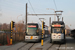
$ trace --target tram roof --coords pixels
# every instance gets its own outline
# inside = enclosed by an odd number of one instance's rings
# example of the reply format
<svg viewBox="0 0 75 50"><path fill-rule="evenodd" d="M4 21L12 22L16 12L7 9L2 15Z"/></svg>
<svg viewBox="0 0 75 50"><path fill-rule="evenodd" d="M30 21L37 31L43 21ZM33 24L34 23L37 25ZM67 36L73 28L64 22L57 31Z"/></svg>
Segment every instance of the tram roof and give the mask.
<svg viewBox="0 0 75 50"><path fill-rule="evenodd" d="M26 23L29 25L37 25L39 23Z"/></svg>
<svg viewBox="0 0 75 50"><path fill-rule="evenodd" d="M62 21L53 21L52 24L56 24L57 23L63 25L65 23Z"/></svg>

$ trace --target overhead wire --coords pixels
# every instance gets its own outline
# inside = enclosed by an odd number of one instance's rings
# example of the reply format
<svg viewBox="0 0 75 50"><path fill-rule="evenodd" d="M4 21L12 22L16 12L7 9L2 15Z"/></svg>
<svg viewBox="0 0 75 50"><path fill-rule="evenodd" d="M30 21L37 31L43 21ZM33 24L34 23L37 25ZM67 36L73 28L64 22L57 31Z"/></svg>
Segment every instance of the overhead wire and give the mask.
<svg viewBox="0 0 75 50"><path fill-rule="evenodd" d="M57 11L57 6L55 0L53 0L54 4ZM61 18L61 15L59 19ZM56 16L58 16L56 15ZM57 14L57 13L56 13Z"/></svg>
<svg viewBox="0 0 75 50"><path fill-rule="evenodd" d="M35 14L36 14L30 1L31 0L28 0L29 4L30 4L32 9ZM38 19L40 18L36 15L38 18ZM41 20L40 19L40 21L41 21Z"/></svg>
<svg viewBox="0 0 75 50"><path fill-rule="evenodd" d="M56 6L56 3L55 0L53 0L54 4L57 11L57 6ZM58 14L56 13L56 14ZM57 15L56 16L57 16Z"/></svg>
<svg viewBox="0 0 75 50"><path fill-rule="evenodd" d="M57 6L56 5L55 0L53 0L56 10L57 10Z"/></svg>
<svg viewBox="0 0 75 50"><path fill-rule="evenodd" d="M50 13L50 11L44 10L39 8L35 8L38 10L42 10L39 12L43 12L45 14L47 13L45 12ZM29 6L28 8L30 8Z"/></svg>
<svg viewBox="0 0 75 50"><path fill-rule="evenodd" d="M33 11L35 13L34 9L33 9L32 5L29 0L28 0L29 4L30 4Z"/></svg>

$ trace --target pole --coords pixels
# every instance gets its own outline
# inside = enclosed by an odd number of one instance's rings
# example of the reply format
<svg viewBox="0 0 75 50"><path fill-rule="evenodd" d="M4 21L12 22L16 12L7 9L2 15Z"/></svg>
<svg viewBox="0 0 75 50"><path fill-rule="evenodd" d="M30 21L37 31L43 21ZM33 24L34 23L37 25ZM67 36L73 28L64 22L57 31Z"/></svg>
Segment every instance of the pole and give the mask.
<svg viewBox="0 0 75 50"><path fill-rule="evenodd" d="M26 20L25 31L27 30L27 2L26 5Z"/></svg>
<svg viewBox="0 0 75 50"><path fill-rule="evenodd" d="M48 7L48 11L50 9L54 11L54 12L56 15L55 10L56 9L49 8ZM54 21L56 21L56 18L54 14Z"/></svg>
<svg viewBox="0 0 75 50"><path fill-rule="evenodd" d="M62 20L63 22L63 18L62 16Z"/></svg>
<svg viewBox="0 0 75 50"><path fill-rule="evenodd" d="M41 44L43 47L43 20L42 23L42 35Z"/></svg>
<svg viewBox="0 0 75 50"><path fill-rule="evenodd" d="M13 27L12 29L13 21L11 21L11 30L10 39L10 43L12 46L12 31Z"/></svg>
<svg viewBox="0 0 75 50"><path fill-rule="evenodd" d="M58 22L59 20L59 15L58 17Z"/></svg>
<svg viewBox="0 0 75 50"><path fill-rule="evenodd" d="M56 21L56 17L55 16L57 15L54 15L54 21ZM55 10L53 11L55 12ZM55 14L56 14L57 13L55 13Z"/></svg>
<svg viewBox="0 0 75 50"><path fill-rule="evenodd" d="M51 18L50 16L49 23L49 27L51 24Z"/></svg>
<svg viewBox="0 0 75 50"><path fill-rule="evenodd" d="M59 16L57 16L57 20L59 21Z"/></svg>

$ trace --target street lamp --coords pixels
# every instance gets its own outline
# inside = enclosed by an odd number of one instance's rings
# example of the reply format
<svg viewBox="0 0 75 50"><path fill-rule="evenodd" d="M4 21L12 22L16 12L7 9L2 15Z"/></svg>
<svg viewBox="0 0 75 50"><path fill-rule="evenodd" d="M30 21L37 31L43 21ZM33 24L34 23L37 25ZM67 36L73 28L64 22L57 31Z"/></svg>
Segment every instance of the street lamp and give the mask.
<svg viewBox="0 0 75 50"><path fill-rule="evenodd" d="M49 10L49 9L54 11L55 14L55 9L49 8L46 9ZM56 22L56 18L54 14L54 19Z"/></svg>
<svg viewBox="0 0 75 50"><path fill-rule="evenodd" d="M21 14L17 16L17 24L18 22L18 17L23 15Z"/></svg>
<svg viewBox="0 0 75 50"><path fill-rule="evenodd" d="M17 32L18 30L18 17L23 15L21 14L17 16Z"/></svg>

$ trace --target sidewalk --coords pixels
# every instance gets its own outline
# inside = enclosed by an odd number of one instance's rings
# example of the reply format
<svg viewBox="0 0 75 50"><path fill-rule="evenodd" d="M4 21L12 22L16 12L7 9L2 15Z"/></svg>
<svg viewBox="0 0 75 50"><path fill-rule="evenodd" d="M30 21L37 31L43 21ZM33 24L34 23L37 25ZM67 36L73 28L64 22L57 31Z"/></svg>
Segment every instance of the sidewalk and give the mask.
<svg viewBox="0 0 75 50"><path fill-rule="evenodd" d="M5 50L12 49L13 46L13 49L18 48L22 45L26 43L20 42L18 43L13 45L5 46L7 45L1 46L0 45L0 50Z"/></svg>

